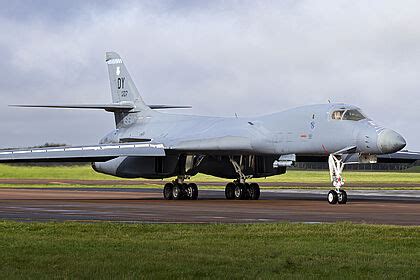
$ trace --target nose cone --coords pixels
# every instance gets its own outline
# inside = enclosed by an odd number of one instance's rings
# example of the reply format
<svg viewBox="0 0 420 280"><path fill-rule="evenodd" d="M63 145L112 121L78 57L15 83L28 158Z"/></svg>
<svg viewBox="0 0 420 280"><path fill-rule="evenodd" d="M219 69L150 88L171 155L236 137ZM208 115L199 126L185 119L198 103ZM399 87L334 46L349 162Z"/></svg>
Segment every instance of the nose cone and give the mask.
<svg viewBox="0 0 420 280"><path fill-rule="evenodd" d="M381 152L385 154L392 153L399 151L405 147L406 146L406 142L404 138L401 135L394 131L390 129L385 129L379 133L377 141L378 148L379 148Z"/></svg>

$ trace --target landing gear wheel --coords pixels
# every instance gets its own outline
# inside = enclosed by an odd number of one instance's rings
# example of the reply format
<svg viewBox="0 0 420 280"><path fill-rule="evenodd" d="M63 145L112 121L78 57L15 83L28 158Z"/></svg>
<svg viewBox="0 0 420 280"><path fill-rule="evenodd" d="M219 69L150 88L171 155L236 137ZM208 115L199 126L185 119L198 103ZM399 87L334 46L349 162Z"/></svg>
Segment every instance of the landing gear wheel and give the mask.
<svg viewBox="0 0 420 280"><path fill-rule="evenodd" d="M260 197L260 188L258 184L256 183L251 183L249 186L248 190L250 199L253 200L258 200Z"/></svg>
<svg viewBox="0 0 420 280"><path fill-rule="evenodd" d="M173 200L173 189L174 185L172 183L168 183L166 184L165 185L163 191L163 195L165 200Z"/></svg>
<svg viewBox="0 0 420 280"><path fill-rule="evenodd" d="M186 198L190 200L197 200L198 198L198 189L196 184L192 183L189 183L185 189L186 193Z"/></svg>
<svg viewBox="0 0 420 280"><path fill-rule="evenodd" d="M235 199L235 191L236 185L233 183L229 183L226 185L225 192L226 199L231 200Z"/></svg>
<svg viewBox="0 0 420 280"><path fill-rule="evenodd" d="M347 194L344 190L340 190L340 193L338 193L338 204L346 204L347 202Z"/></svg>
<svg viewBox="0 0 420 280"><path fill-rule="evenodd" d="M241 200L245 199L246 195L245 193L247 192L245 184L238 184L240 183L236 184L234 192L234 196L236 200Z"/></svg>
<svg viewBox="0 0 420 280"><path fill-rule="evenodd" d="M244 185L244 191L245 189L243 196L243 200L248 200L252 197L251 196L250 184L246 183L242 184Z"/></svg>
<svg viewBox="0 0 420 280"><path fill-rule="evenodd" d="M181 200L183 197L183 186L180 184L175 184L173 188L172 195L173 195L173 199L176 200Z"/></svg>
<svg viewBox="0 0 420 280"><path fill-rule="evenodd" d="M334 190L330 190L327 197L329 205L330 204L336 204L338 201L338 195L336 191Z"/></svg>

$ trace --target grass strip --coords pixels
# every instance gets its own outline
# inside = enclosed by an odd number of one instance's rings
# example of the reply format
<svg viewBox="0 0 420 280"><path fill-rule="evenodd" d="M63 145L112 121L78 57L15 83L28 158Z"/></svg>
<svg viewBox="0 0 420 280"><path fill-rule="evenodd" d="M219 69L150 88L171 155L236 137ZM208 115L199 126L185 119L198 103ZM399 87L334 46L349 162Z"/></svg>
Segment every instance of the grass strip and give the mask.
<svg viewBox="0 0 420 280"><path fill-rule="evenodd" d="M383 226L373 225L356 225L348 223L311 225L286 223L274 224L224 225L189 225L171 224L165 225L96 223L32 223L0 222L0 273L3 279L182 279L206 278L211 279L261 279L282 278L305 279L385 279L420 279L420 227Z"/></svg>
<svg viewBox="0 0 420 280"><path fill-rule="evenodd" d="M67 179L90 180L115 180L115 177L97 173L89 166L68 166L46 167L15 166L0 164L0 178L33 179L33 178L52 179ZM347 171L344 175L348 182L357 183L420 183L420 173L398 172L373 172ZM282 175L265 178L255 179L252 181L265 182L289 182L312 183L325 183L329 184L329 171L311 171L289 170L286 174ZM193 177L193 181L207 182L224 182L227 180L202 174L199 174Z"/></svg>

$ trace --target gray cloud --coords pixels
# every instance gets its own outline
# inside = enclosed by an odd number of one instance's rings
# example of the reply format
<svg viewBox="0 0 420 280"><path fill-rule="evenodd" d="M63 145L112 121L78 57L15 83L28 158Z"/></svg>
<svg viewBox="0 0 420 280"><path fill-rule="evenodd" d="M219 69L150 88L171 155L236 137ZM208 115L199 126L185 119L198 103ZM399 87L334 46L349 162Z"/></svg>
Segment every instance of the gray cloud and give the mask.
<svg viewBox="0 0 420 280"><path fill-rule="evenodd" d="M194 1L157 1L105 3L76 1L69 5L54 1L48 2L47 8L31 0L32 5L17 4L16 8L0 13L0 22L3 31L0 40L1 61L0 82L3 108L0 112L2 136L1 146L23 146L51 141L79 144L94 143L113 126L112 115L100 112L26 110L5 108L8 103L82 103L109 102L110 96L104 54L106 50L115 50L122 55L145 100L150 103L187 104L195 106L189 113L230 116L235 115L257 115L312 103L323 103L329 100L357 104L377 122L397 130L406 137L411 149L420 149L420 145L416 140L420 135L417 127L420 81L420 39L417 30L420 25L420 5L415 1L396 2L392 1L303 1L248 1L212 2L203 6ZM22 6L26 7L26 13L13 12Z"/></svg>

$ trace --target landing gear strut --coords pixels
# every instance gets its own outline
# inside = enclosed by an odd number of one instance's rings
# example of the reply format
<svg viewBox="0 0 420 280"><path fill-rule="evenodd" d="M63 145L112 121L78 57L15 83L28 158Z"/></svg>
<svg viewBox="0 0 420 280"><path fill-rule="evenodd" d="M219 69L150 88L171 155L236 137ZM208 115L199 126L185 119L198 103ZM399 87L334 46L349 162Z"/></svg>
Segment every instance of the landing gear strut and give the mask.
<svg viewBox="0 0 420 280"><path fill-rule="evenodd" d="M238 200L258 200L260 197L260 188L257 183L253 183L249 184L245 182L247 178L248 179L253 177L252 176L248 176L243 173L242 169L240 164L238 164L231 156L230 161L235 169L235 170L239 177L236 181L227 184L225 189L225 193L226 199L231 200L235 199ZM241 158L242 161L242 155Z"/></svg>
<svg viewBox="0 0 420 280"><path fill-rule="evenodd" d="M331 180L333 185L335 189L329 191L327 198L329 204L347 204L347 193L340 188L344 185L344 180L341 175L343 171L345 165L342 160L335 155L331 154L328 160Z"/></svg>
<svg viewBox="0 0 420 280"><path fill-rule="evenodd" d="M190 183L188 184L184 183L185 177L181 176L171 183L167 183L164 187L163 193L165 201L166 200L197 200L198 198L198 189L196 184L194 183Z"/></svg>

